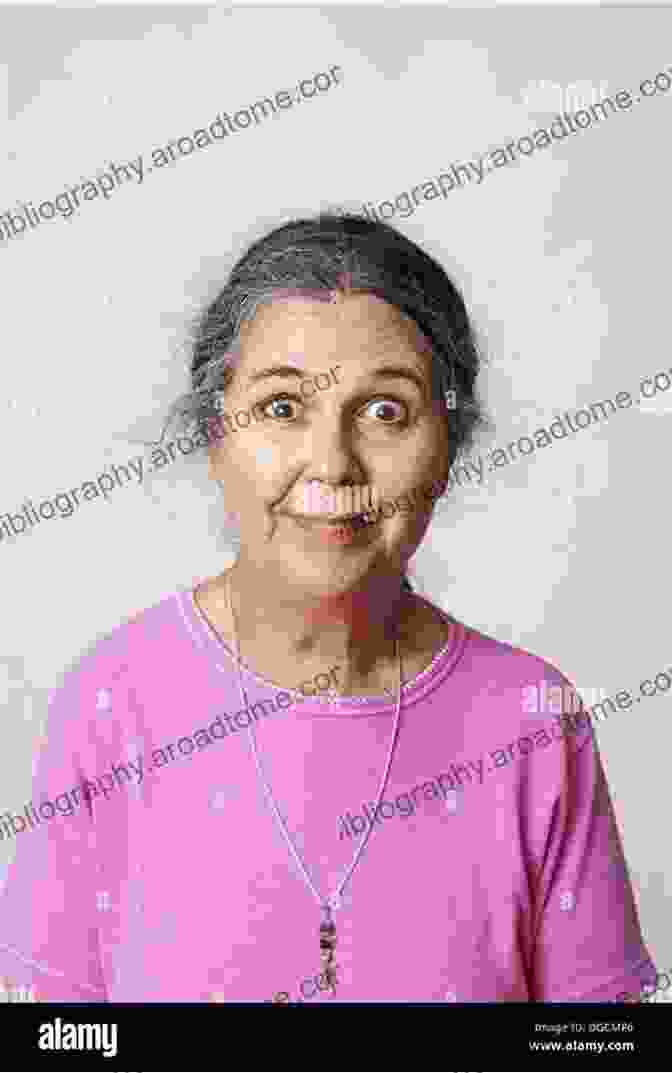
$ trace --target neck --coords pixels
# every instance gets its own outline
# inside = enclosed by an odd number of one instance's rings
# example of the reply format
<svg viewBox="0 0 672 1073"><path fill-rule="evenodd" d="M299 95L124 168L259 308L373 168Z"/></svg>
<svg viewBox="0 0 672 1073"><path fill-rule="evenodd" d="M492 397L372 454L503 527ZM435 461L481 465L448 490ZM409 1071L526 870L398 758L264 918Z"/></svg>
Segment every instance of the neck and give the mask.
<svg viewBox="0 0 672 1073"><path fill-rule="evenodd" d="M316 595L288 586L285 591L279 590L277 577L272 585L261 575L257 564L251 569L240 559L228 573L236 630L243 659L262 652L266 664L286 669L281 678L286 679L290 666L297 677L329 672L330 668L339 668L335 676L339 693L356 692L356 686L396 683L395 636L412 603L402 589L402 576L396 575L369 579L356 590L334 595Z"/></svg>

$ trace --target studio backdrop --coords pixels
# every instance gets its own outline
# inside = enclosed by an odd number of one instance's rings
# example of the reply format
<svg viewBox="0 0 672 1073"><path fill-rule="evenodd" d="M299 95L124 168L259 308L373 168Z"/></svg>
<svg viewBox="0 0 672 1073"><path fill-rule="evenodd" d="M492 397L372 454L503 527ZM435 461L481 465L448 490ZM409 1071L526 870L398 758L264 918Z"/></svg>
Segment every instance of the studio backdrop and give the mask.
<svg viewBox="0 0 672 1073"><path fill-rule="evenodd" d="M473 627L545 658L567 675L592 710L647 943L660 969L672 966L669 771L672 686L670 491L672 360L669 339L672 12L665 9L376 7L246 8L174 7L0 10L1 177L0 260L2 323L0 570L3 597L0 672L4 743L0 753L1 811L19 813L28 799L50 691L81 652L118 623L176 588L221 571L235 556L235 532L221 495L188 439L168 443L163 427L168 406L185 389L192 323L249 242L291 218L339 207L387 220L441 261L465 296L485 360L479 385L490 421L470 453L457 461L411 575L415 588ZM0 843L2 875L17 843Z"/></svg>

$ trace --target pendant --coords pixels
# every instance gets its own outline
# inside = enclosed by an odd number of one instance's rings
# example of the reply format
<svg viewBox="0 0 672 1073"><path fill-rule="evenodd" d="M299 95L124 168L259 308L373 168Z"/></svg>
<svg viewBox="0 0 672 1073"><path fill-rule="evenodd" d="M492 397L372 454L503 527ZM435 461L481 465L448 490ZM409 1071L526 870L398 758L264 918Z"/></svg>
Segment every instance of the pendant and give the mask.
<svg viewBox="0 0 672 1073"><path fill-rule="evenodd" d="M331 990L333 996L336 996L336 985L337 981L336 972L337 966L334 964L328 966L324 971L324 977L327 984Z"/></svg>
<svg viewBox="0 0 672 1073"><path fill-rule="evenodd" d="M331 991L335 996L336 976L336 967L333 962L336 943L336 930L332 917L331 908L328 904L323 907L323 919L320 925L320 956L322 964L323 974Z"/></svg>

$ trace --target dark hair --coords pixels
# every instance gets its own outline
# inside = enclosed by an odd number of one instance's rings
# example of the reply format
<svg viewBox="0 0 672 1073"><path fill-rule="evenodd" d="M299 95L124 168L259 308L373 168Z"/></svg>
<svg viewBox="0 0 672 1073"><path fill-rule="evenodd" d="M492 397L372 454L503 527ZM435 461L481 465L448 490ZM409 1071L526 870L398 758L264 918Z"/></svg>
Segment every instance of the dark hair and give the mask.
<svg viewBox="0 0 672 1073"><path fill-rule="evenodd" d="M461 293L438 262L391 225L359 215L322 212L314 217L294 220L271 231L251 244L234 266L225 285L199 316L194 327L190 367L191 391L182 396L173 408L185 432L212 428L220 413L216 396L228 386L233 374L232 367L242 325L253 318L260 306L288 293L344 291L374 294L413 319L432 346L436 391L451 389L455 391L455 407L449 411L449 470L458 455L472 446L476 427L489 423L475 392L475 382L482 359Z"/></svg>

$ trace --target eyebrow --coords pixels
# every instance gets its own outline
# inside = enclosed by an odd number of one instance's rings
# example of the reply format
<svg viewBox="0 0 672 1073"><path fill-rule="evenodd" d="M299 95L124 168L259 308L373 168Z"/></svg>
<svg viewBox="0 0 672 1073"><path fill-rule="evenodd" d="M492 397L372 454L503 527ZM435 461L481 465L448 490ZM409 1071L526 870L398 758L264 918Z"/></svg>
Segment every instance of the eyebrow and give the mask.
<svg viewBox="0 0 672 1073"><path fill-rule="evenodd" d="M389 379L407 379L411 381L424 393L426 389L425 379L417 372L408 366L400 366L386 365L371 370L371 376ZM249 376L249 382L253 383L273 377L292 377L306 380L311 374L294 366L278 365L261 370Z"/></svg>
<svg viewBox="0 0 672 1073"><path fill-rule="evenodd" d="M249 378L249 382L252 383L275 376L280 377L297 377L301 379L307 378L309 374L293 366L272 366L252 374Z"/></svg>
<svg viewBox="0 0 672 1073"><path fill-rule="evenodd" d="M372 370L372 375L384 378L393 379L407 379L412 381L419 389L423 394L426 390L426 385L425 380L420 373L407 366L393 366L387 365Z"/></svg>

